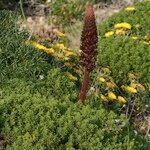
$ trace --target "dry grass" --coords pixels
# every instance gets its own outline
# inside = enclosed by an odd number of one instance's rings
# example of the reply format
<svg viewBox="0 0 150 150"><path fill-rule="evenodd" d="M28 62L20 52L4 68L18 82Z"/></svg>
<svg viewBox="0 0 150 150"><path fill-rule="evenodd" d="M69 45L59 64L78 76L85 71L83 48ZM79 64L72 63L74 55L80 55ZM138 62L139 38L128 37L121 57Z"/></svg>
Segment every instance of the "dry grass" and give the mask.
<svg viewBox="0 0 150 150"><path fill-rule="evenodd" d="M30 34L30 35L29 39L32 36L38 36L40 40L41 39L44 40L50 38L55 38L55 34L54 30L57 30L59 27L54 26L52 22L49 23L47 18L48 17L39 15L40 16L34 16L27 17L27 20L25 21L20 21L21 27L21 29L24 28L28 30ZM98 3L98 4L94 6L95 10L95 14L97 22L98 23L102 22L103 21L115 13L119 12L122 9L127 6L132 4L131 0L116 0L115 3L107 5L108 4L102 3ZM80 37L82 29L82 22L78 21L76 23L67 27L61 30L65 30L67 36L70 42L70 47L76 50L78 50L80 46Z"/></svg>

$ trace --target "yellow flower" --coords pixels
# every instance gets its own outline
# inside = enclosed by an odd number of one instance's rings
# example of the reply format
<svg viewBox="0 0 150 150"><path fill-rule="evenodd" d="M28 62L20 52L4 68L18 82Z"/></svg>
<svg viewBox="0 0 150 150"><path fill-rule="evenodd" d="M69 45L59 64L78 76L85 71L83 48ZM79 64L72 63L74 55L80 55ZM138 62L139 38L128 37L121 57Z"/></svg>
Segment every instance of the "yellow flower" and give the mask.
<svg viewBox="0 0 150 150"><path fill-rule="evenodd" d="M33 46L38 49L42 50L46 50L48 49L44 46L36 42L33 41L31 42L32 46Z"/></svg>
<svg viewBox="0 0 150 150"><path fill-rule="evenodd" d="M131 29L131 25L129 23L123 22L121 23L115 24L114 28L115 27L117 29L121 28L126 29Z"/></svg>
<svg viewBox="0 0 150 150"><path fill-rule="evenodd" d="M64 37L65 37L65 34L59 31L56 31L57 36Z"/></svg>
<svg viewBox="0 0 150 150"><path fill-rule="evenodd" d="M52 48L48 48L36 42L33 41L32 40L31 45L38 49L43 51L49 54L53 54L54 53L54 49Z"/></svg>
<svg viewBox="0 0 150 150"><path fill-rule="evenodd" d="M130 6L126 8L125 7L125 11L135 11L135 7L131 6Z"/></svg>
<svg viewBox="0 0 150 150"><path fill-rule="evenodd" d="M75 52L68 51L64 51L65 53L65 55L66 57L71 56L77 56Z"/></svg>
<svg viewBox="0 0 150 150"><path fill-rule="evenodd" d="M73 81L77 81L78 80L77 77L73 76L71 73L67 72L66 74L69 78L69 79Z"/></svg>
<svg viewBox="0 0 150 150"><path fill-rule="evenodd" d="M110 31L106 33L105 32L105 37L109 37L113 35L114 35L114 31Z"/></svg>
<svg viewBox="0 0 150 150"><path fill-rule="evenodd" d="M49 48L44 51L48 54L53 54L54 53L54 49L53 48Z"/></svg>
<svg viewBox="0 0 150 150"><path fill-rule="evenodd" d="M133 94L137 93L137 91L134 87L128 86L127 86L123 89L125 89L125 91L131 94Z"/></svg>
<svg viewBox="0 0 150 150"><path fill-rule="evenodd" d="M121 96L118 96L118 100L119 102L124 104L125 103L127 102L125 98Z"/></svg>
<svg viewBox="0 0 150 150"><path fill-rule="evenodd" d="M64 60L67 61L71 58L68 57L63 57Z"/></svg>
<svg viewBox="0 0 150 150"><path fill-rule="evenodd" d="M108 92L108 98L112 100L113 100L117 99L116 95L112 92Z"/></svg>
<svg viewBox="0 0 150 150"><path fill-rule="evenodd" d="M125 35L125 31L121 28L122 29L117 29L115 33L117 35Z"/></svg>
<svg viewBox="0 0 150 150"><path fill-rule="evenodd" d="M99 80L101 82L105 82L105 79L103 77L99 77L98 81Z"/></svg>
<svg viewBox="0 0 150 150"><path fill-rule="evenodd" d="M62 50L66 49L66 48L63 43L58 43L54 45L53 44L53 48L55 48L62 49Z"/></svg>
<svg viewBox="0 0 150 150"><path fill-rule="evenodd" d="M138 39L138 38L139 37L135 36L130 37L135 40Z"/></svg>
<svg viewBox="0 0 150 150"><path fill-rule="evenodd" d="M105 97L102 93L100 96L101 100L106 101L108 101L106 97L106 95Z"/></svg>

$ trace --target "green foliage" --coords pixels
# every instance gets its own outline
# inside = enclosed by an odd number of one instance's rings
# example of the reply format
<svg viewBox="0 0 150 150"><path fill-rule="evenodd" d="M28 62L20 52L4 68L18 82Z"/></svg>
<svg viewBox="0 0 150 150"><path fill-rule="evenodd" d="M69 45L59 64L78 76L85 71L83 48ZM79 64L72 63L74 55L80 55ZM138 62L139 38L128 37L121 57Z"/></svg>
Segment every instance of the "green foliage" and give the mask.
<svg viewBox="0 0 150 150"><path fill-rule="evenodd" d="M130 131L126 125L126 120L124 115L119 116L112 112L113 111L108 111L100 107L100 103L97 107L93 106L87 101L85 105L78 103L71 102L72 96L75 92L69 96L69 92L65 94L60 93L61 97L58 98L54 92L47 89L49 91L49 95L42 94L36 90L33 92L32 84L30 84L19 79L13 79L8 82L9 86L4 86L1 90L1 99L0 104L2 127L1 134L11 139L12 143L11 145L7 145L7 149L50 149L93 149L100 149L104 150L111 149L138 149L136 148L144 149L144 143L143 143L137 139L140 138ZM60 75L54 76L50 73L46 83L44 84L50 85L47 82L51 82L51 86L56 84L57 82L50 80L54 77L57 81ZM69 82L66 79L60 87L58 87L54 90L61 92L57 88L63 88L64 91L68 89ZM118 125L115 121L115 119L119 119L120 123ZM73 91L73 87L71 84L69 88ZM41 85L40 89L44 88Z"/></svg>
<svg viewBox="0 0 150 150"><path fill-rule="evenodd" d="M52 19L53 23L59 25L63 25L65 28L66 24L68 26L74 23L78 20L79 20L83 19L83 15L86 7L86 4L90 1L88 0L54 0L52 3L52 14L49 15L53 15L49 17L51 18L52 16L53 20ZM93 0L91 1L95 4L99 2L110 2L113 0Z"/></svg>
<svg viewBox="0 0 150 150"><path fill-rule="evenodd" d="M0 32L0 70L4 70L0 73L0 83L1 83L9 78L17 77L20 78L28 80L35 80L40 76L38 75L42 74L46 75L48 70L52 69L54 60L52 58L45 55L38 51L34 48L26 44L26 42L29 36L27 33L18 30L18 16L15 15L11 12L5 11L1 11L0 14L0 27L1 25Z"/></svg>
<svg viewBox="0 0 150 150"><path fill-rule="evenodd" d="M98 65L105 66L110 66L111 70L112 70L113 76L117 82L120 82L121 84L126 82L126 79L124 75L125 75L130 71L137 72L140 76L142 81L144 82L148 82L150 81L150 77L148 73L150 70L150 49L149 45L148 45L143 42L144 36L150 36L149 27L150 29L149 19L147 19L149 15L150 2L145 2L141 3L138 3L135 7L135 11L133 12L128 12L124 10L121 11L121 12L114 15L107 20L99 26L99 31L100 37L98 47L99 45L98 61ZM122 22L126 22L132 25L132 28L130 32L125 36L113 36L108 38L104 37L105 33L109 31L113 30L115 24L120 23ZM139 38L136 40L132 39L131 36L136 36ZM139 27L136 26L138 25Z"/></svg>
<svg viewBox="0 0 150 150"><path fill-rule="evenodd" d="M53 2L52 3L52 10L53 22L56 24L61 25L59 24L63 25L67 25L75 22L76 20L81 19L85 8L85 6L87 2L87 0L70 0L72 1L68 0L58 0Z"/></svg>
<svg viewBox="0 0 150 150"><path fill-rule="evenodd" d="M22 149L36 149L42 150L46 149L94 149L107 150L111 149L122 150L130 149L132 150L141 149L146 150L147 148L144 141L144 136L134 134L132 127L127 121L125 115L120 115L103 108L100 101L95 101L93 96L89 97L84 105L76 102L78 97L79 87L73 82L68 79L64 74L61 63L57 62L54 58L41 53L34 48L26 44L28 38L28 34L19 30L17 26L18 21L18 17L11 12L5 11L1 11L0 14L0 65L0 124L0 134L4 137L8 138L13 142L7 146L6 149L13 149L17 150ZM116 43L116 48L118 47L117 42L121 45L120 37ZM124 40L129 42L131 46L132 44L129 38ZM147 46L140 43L141 47L147 48ZM102 38L103 49L104 47L104 38ZM119 122L115 120L119 118ZM107 39L112 40L112 44L114 39Z"/></svg>

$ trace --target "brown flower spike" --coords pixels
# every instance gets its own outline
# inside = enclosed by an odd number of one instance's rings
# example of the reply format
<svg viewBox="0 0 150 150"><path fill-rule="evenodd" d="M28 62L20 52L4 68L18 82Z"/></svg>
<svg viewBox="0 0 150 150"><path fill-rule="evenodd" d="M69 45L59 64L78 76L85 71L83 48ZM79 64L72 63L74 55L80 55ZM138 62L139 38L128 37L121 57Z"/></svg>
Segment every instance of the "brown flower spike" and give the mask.
<svg viewBox="0 0 150 150"><path fill-rule="evenodd" d="M81 51L80 62L82 66L84 71L84 75L81 89L80 94L80 101L83 102L84 102L88 89L90 72L92 71L95 66L96 56L97 43L98 39L97 35L97 31L95 17L94 13L93 6L92 4L89 4L86 9L84 23L83 29L81 37L81 45L80 47Z"/></svg>

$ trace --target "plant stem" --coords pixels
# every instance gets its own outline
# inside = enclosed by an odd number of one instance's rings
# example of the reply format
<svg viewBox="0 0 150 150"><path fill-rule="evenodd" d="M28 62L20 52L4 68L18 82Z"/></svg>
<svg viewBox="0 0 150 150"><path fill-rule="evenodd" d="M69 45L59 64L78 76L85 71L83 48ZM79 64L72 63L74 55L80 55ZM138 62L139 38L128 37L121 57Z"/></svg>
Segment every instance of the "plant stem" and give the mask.
<svg viewBox="0 0 150 150"><path fill-rule="evenodd" d="M19 1L21 11L24 21L26 21L26 19L23 8L22 0Z"/></svg>
<svg viewBox="0 0 150 150"><path fill-rule="evenodd" d="M83 80L80 92L80 101L83 103L86 97L87 92L88 90L89 80L89 76L90 72L86 69L85 68Z"/></svg>

